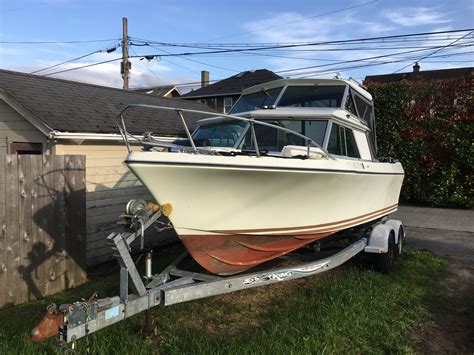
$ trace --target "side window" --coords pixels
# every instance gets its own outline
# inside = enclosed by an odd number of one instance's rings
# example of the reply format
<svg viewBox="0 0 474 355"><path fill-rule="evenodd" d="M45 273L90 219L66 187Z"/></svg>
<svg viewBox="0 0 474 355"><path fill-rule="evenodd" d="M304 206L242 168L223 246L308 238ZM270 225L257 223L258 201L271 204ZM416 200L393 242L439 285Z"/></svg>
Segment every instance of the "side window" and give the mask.
<svg viewBox="0 0 474 355"><path fill-rule="evenodd" d="M345 155L345 149L344 132L344 128L342 127L337 124L333 123L332 126L331 133L329 138L328 145L327 149L330 154L341 155Z"/></svg>
<svg viewBox="0 0 474 355"><path fill-rule="evenodd" d="M357 146L352 129L345 128L346 146L347 152L347 156L356 158L360 158L360 154L359 154Z"/></svg>
<svg viewBox="0 0 474 355"><path fill-rule="evenodd" d="M349 93L346 99L345 105L345 109L354 115L357 116L357 113L353 99L353 95L352 90L349 90Z"/></svg>
<svg viewBox="0 0 474 355"><path fill-rule="evenodd" d="M366 121L369 121L369 118L372 111L372 107L361 98L357 95L354 95L355 101L355 105L356 103L359 118L360 118Z"/></svg>
<svg viewBox="0 0 474 355"><path fill-rule="evenodd" d="M357 158L360 158L360 156L354 136L353 131L349 128L343 127L337 124L333 123L332 126L330 137L329 137L327 149L330 154L332 154Z"/></svg>

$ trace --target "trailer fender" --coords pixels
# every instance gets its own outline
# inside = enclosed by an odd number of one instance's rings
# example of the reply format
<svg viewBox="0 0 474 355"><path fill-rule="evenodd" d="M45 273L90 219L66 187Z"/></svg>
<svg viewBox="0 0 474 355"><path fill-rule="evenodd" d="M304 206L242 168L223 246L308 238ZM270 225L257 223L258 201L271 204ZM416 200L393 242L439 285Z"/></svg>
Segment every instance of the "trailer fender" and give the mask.
<svg viewBox="0 0 474 355"><path fill-rule="evenodd" d="M395 238L395 242L398 246L400 238L402 238L402 240L405 236L405 230L403 226L403 224L400 220L390 219L386 221L385 222L384 224L389 226L394 230ZM399 235L399 230L402 234L403 235Z"/></svg>
<svg viewBox="0 0 474 355"><path fill-rule="evenodd" d="M369 253L387 253L388 249L388 242L390 234L393 231L396 236L397 233L390 224L381 223L375 226L372 230L369 237L367 245L364 249L364 252Z"/></svg>

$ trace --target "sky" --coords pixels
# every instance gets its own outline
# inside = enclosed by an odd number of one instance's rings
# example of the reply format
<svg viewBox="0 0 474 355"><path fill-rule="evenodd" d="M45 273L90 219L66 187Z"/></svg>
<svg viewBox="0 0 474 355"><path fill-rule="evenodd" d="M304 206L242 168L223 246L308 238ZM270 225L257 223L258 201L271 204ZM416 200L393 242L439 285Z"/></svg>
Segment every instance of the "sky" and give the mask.
<svg viewBox="0 0 474 355"><path fill-rule="evenodd" d="M355 46L338 46L343 50L332 50L337 46L300 47L245 53L241 52L164 57L170 53L186 53L197 49L160 45L155 42L179 44L199 43L214 48L230 48L231 44L321 42L474 28L474 0L441 1L437 0L400 1L380 0L311 1L307 0L280 1L244 0L237 1L187 0L159 1L121 0L0 0L0 68L29 73L94 52L96 53L51 69L40 71L36 75L43 75L104 61L111 62L56 74L50 76L121 88L120 60L112 61L121 56L121 47L108 54L105 50L117 47L122 35L122 17L128 17L128 34L131 38L130 55L157 55L152 60L133 58L130 80L130 87L148 87L168 84L199 83L201 70L209 70L211 80L223 79L243 71L265 68L276 72L311 66L323 66L310 70L282 72L282 76L340 77L361 80L367 75L392 73L406 66L403 72L410 71L414 60L430 56L420 61L421 70L474 66L474 55L470 44L474 42L474 32L444 34L437 37L436 46L447 46L438 51L427 37L411 44L366 44ZM349 61L410 50L415 52L402 56L377 58L365 63L378 64L357 68L343 68L351 65L335 65L334 61ZM182 85L181 90L185 92L193 86ZM398 62L382 64L374 63L394 60ZM53 43L21 43L17 42L57 42ZM99 41L75 43L71 41ZM154 41L153 46L143 44Z"/></svg>

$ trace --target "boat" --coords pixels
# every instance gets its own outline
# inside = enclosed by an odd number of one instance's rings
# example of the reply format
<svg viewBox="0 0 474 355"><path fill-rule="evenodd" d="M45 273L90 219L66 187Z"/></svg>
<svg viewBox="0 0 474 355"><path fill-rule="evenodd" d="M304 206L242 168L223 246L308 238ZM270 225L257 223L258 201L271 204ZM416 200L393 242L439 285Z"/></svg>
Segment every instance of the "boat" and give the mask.
<svg viewBox="0 0 474 355"><path fill-rule="evenodd" d="M282 79L247 88L228 114L206 114L211 117L198 121L198 127L190 134L185 119L185 114L198 111L155 106L132 105L124 109L117 122L129 150L126 165L148 189L159 204L173 206L169 219L177 234L191 256L209 272L220 275L236 274L316 242L329 239L339 232L377 221L396 211L404 173L401 163L391 158L377 159L373 98L363 86L353 80L333 79ZM140 139L128 133L125 123L125 111L134 107L168 110L174 109L183 122L187 137L171 144L158 141L147 135ZM135 151L130 147L132 139L138 139L145 148L141 151Z"/></svg>

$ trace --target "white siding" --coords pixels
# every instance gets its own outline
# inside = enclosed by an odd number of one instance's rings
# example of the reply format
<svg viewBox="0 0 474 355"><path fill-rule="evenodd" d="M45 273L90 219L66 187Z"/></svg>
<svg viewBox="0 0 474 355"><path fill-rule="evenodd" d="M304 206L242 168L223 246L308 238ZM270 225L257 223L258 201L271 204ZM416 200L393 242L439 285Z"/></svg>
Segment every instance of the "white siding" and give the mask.
<svg viewBox="0 0 474 355"><path fill-rule="evenodd" d="M119 143L95 144L82 143L84 144L56 144L55 149L56 154L77 154L86 156L86 217L87 253L88 265L93 265L111 259L111 249L105 242L106 237L112 232L118 231L121 227L117 225L118 216L122 213L127 202L131 199L142 198L148 201L153 199L146 188L140 183L123 162L128 154L124 145ZM146 239L154 245L167 242L176 237L174 233L163 233L152 235L150 231Z"/></svg>

